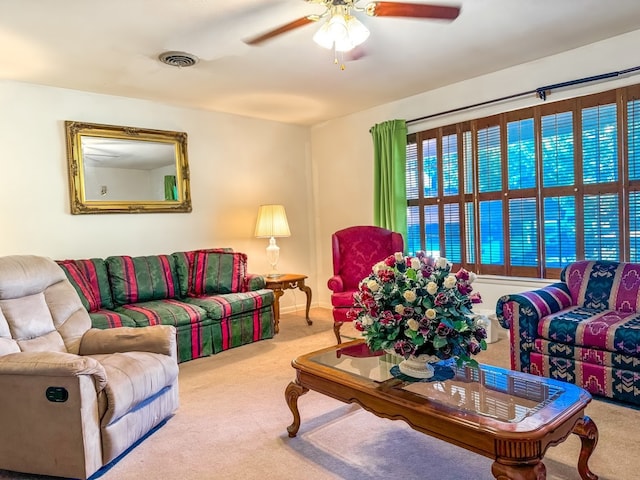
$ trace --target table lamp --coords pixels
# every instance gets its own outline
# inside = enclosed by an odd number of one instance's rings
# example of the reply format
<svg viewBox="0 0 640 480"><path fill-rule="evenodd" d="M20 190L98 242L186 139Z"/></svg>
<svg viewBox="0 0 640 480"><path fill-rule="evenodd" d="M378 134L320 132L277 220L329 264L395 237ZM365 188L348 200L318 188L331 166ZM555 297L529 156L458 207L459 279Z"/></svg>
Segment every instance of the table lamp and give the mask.
<svg viewBox="0 0 640 480"><path fill-rule="evenodd" d="M259 207L255 232L255 237L260 238L269 238L269 244L266 248L267 259L271 267L271 271L267 276L270 278L276 278L282 275L277 272L277 266L280 249L276 243L275 237L286 237L290 236L290 232L284 206L271 204L272 205L262 205Z"/></svg>

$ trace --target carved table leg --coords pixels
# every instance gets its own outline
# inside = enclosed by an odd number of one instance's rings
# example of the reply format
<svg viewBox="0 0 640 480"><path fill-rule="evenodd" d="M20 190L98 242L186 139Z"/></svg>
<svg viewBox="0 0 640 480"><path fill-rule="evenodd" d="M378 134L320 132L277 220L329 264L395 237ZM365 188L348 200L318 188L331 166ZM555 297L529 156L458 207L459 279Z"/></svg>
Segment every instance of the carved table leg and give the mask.
<svg viewBox="0 0 640 480"><path fill-rule="evenodd" d="M279 322L280 314L279 301L280 297L284 294L283 290L279 289L274 289L274 300L273 304L274 314L274 329L276 334L279 333Z"/></svg>
<svg viewBox="0 0 640 480"><path fill-rule="evenodd" d="M497 480L546 480L546 467L542 461L532 464L503 464L496 460L492 465L492 473Z"/></svg>
<svg viewBox="0 0 640 480"><path fill-rule="evenodd" d="M592 454L597 444L598 438L598 430L596 425L589 416L585 416L577 422L572 432L580 437L581 441L581 449L578 464L578 471L582 480L597 480L598 476L594 474L589 470L588 461Z"/></svg>
<svg viewBox="0 0 640 480"><path fill-rule="evenodd" d="M309 316L312 297L312 292L311 288L305 285L303 280L299 286L299 289L305 293L306 295L306 320L308 325L312 325L312 321Z"/></svg>
<svg viewBox="0 0 640 480"><path fill-rule="evenodd" d="M300 416L297 404L298 397L308 392L310 390L295 382L290 382L285 391L285 397L288 405L293 415L293 422L287 429L289 437L294 437L296 436L300 426Z"/></svg>

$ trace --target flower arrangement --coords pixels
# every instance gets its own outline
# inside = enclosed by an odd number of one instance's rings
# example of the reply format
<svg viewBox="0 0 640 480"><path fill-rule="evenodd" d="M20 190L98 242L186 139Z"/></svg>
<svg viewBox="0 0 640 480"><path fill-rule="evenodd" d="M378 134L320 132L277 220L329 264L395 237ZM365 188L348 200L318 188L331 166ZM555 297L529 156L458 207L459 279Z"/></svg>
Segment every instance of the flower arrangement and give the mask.
<svg viewBox="0 0 640 480"><path fill-rule="evenodd" d="M360 282L355 298L355 307L350 313L356 328L362 332L368 346L373 350L392 350L406 359L413 355L425 354L434 355L441 359L455 358L458 364L468 363L478 364L470 357L487 348L485 328L474 319L471 309L473 301L480 301L479 294L472 295L472 283L475 278L474 274L463 269L451 274L451 264L444 258L435 259L419 252L415 257L405 257L401 252L388 257L374 266L371 274Z"/></svg>

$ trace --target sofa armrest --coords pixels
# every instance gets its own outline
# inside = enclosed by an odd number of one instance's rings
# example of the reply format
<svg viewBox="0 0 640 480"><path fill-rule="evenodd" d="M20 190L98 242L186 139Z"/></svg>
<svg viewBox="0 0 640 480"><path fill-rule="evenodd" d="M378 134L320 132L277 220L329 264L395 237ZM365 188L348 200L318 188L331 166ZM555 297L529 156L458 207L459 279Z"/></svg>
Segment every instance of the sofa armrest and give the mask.
<svg viewBox="0 0 640 480"><path fill-rule="evenodd" d="M266 280L263 275L255 274L246 274L245 278L247 291L255 291L266 288Z"/></svg>
<svg viewBox="0 0 640 480"><path fill-rule="evenodd" d="M18 352L0 356L0 375L44 376L59 377L68 377L85 375L92 376L97 393L103 390L107 382L106 372L101 364L96 359L63 352L47 351L45 352Z"/></svg>
<svg viewBox="0 0 640 480"><path fill-rule="evenodd" d="M522 330L523 323L527 325L526 329L533 338L536 333L539 320L548 315L572 306L572 299L567 285L563 282L558 282L539 289L515 294L505 295L498 300L496 307L496 314L499 321L503 327L508 329L512 326L514 317L517 313Z"/></svg>
<svg viewBox="0 0 640 480"><path fill-rule="evenodd" d="M496 305L496 314L499 322L505 328L510 329L510 346L511 366L513 370L529 372L530 363L529 358L530 352L534 350L534 343L537 337L539 321L546 316L572 306L572 299L566 283L558 282L539 289L516 294L506 295L500 298Z"/></svg>
<svg viewBox="0 0 640 480"><path fill-rule="evenodd" d="M175 326L169 325L154 325L143 327L121 327L109 329L100 329L94 328L90 329L83 335L80 346L80 355L86 355L119 353L137 351L163 354L177 359L176 334Z"/></svg>
<svg viewBox="0 0 640 480"><path fill-rule="evenodd" d="M342 277L338 275L334 275L328 280L327 285L329 289L335 293L342 292L344 291L344 283Z"/></svg>

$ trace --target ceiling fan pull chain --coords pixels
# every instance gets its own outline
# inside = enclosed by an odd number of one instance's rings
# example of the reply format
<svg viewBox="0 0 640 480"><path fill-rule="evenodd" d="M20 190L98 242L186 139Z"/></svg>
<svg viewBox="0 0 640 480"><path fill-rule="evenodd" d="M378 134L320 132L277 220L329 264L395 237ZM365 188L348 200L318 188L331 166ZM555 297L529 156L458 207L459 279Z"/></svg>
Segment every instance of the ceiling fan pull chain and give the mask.
<svg viewBox="0 0 640 480"><path fill-rule="evenodd" d="M338 50L337 50L334 45L334 64L336 65L340 64L340 70L345 71L344 56L343 52L340 52L340 62L338 59Z"/></svg>

